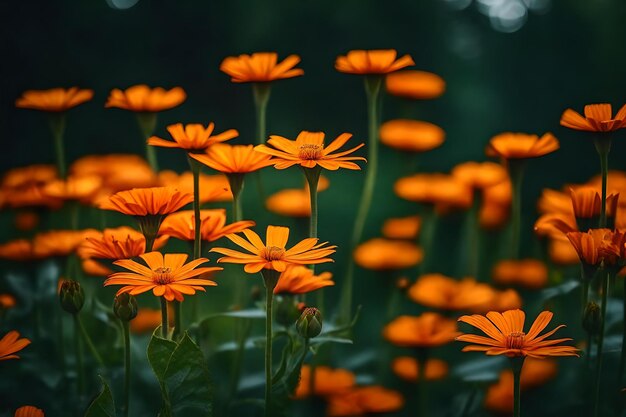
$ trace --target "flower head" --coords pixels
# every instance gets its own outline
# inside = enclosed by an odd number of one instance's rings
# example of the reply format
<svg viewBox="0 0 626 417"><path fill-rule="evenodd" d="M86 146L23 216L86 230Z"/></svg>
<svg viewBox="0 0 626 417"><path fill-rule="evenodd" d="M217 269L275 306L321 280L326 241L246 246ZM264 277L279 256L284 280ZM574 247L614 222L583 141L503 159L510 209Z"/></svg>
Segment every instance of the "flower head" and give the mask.
<svg viewBox="0 0 626 417"><path fill-rule="evenodd" d="M0 361L4 360L15 359L19 359L19 356L15 354L23 349L31 343L30 339L24 338L20 338L20 333L14 330L9 332L0 339Z"/></svg>
<svg viewBox="0 0 626 417"><path fill-rule="evenodd" d="M216 252L226 256L219 259L218 262L245 264L244 270L249 273L257 273L264 269L269 269L281 272L285 271L289 264L299 265L324 263L333 261L328 256L335 252L336 246L325 246L327 242L319 243L317 238L308 238L301 241L289 249L286 248L289 235L289 228L269 225L266 231L266 244L262 241L258 234L249 229L242 230L247 240L235 234L225 235L229 240L246 250L248 253L240 252L225 248L213 248L210 252Z"/></svg>
<svg viewBox="0 0 626 417"><path fill-rule="evenodd" d="M406 119L396 119L385 122L381 126L379 132L381 143L397 150L416 153L429 151L442 145L445 139L445 132L438 126L431 123L421 121Z"/></svg>
<svg viewBox="0 0 626 417"><path fill-rule="evenodd" d="M420 230L422 222L421 217L414 215L400 218L389 218L383 222L382 233L386 238L393 239L407 239L412 240L416 238Z"/></svg>
<svg viewBox="0 0 626 417"><path fill-rule="evenodd" d="M199 183L200 187L199 194L199 200L201 204L212 202L223 202L232 201L232 195L228 178L222 174L209 175L200 173L199 178ZM167 170L160 171L158 176L159 184L162 186L175 188L184 193L193 193L193 175L191 171L184 172L179 175L173 171Z"/></svg>
<svg viewBox="0 0 626 417"><path fill-rule="evenodd" d="M332 273L326 272L316 275L314 273L310 268L300 265L294 265L289 267L280 275L277 286L274 289L274 294L286 293L291 294L302 294L311 292L328 286L332 286L335 284L332 280Z"/></svg>
<svg viewBox="0 0 626 417"><path fill-rule="evenodd" d="M545 340L565 325L561 325L539 337L540 332L548 325L553 316L553 312L545 311L541 312L527 333L524 332L525 313L521 310L508 310L503 313L493 312L487 313L486 317L481 315L463 316L458 320L469 324L483 331L488 337L466 334L457 337L456 340L465 342L474 343L463 348L463 352L472 351L482 351L489 355L505 355L509 357L524 357L528 356L541 359L548 356L578 356L578 351L574 346L559 345L563 342L573 340L569 338Z"/></svg>
<svg viewBox="0 0 626 417"><path fill-rule="evenodd" d="M586 232L580 232L576 231L567 233L567 237L578 254L580 260L583 265L592 266L598 266L603 262L605 266L611 266L615 264L623 251L624 245L624 234L619 232L615 232L608 229L591 229Z"/></svg>
<svg viewBox="0 0 626 417"><path fill-rule="evenodd" d="M305 183L305 187L296 189L287 189L281 190L269 196L266 200L265 204L267 209L272 212L287 217L311 217L310 196L308 187L308 183ZM326 177L320 176L317 188L318 192L322 191L328 188L329 182Z"/></svg>
<svg viewBox="0 0 626 417"><path fill-rule="evenodd" d="M215 241L229 234L241 232L245 229L255 225L255 221L239 221L226 225L226 213L224 209L214 209L212 210L200 210L201 224L201 240L209 242ZM160 234L167 235L182 240L189 241L193 241L195 237L195 218L193 210L186 210L169 215L163 222L159 230Z"/></svg>
<svg viewBox="0 0 626 417"><path fill-rule="evenodd" d="M356 264L364 268L374 270L391 270L408 268L419 264L423 258L423 250L412 242L399 240L393 240L381 238L373 238L361 244L355 249L353 254Z"/></svg>
<svg viewBox="0 0 626 417"><path fill-rule="evenodd" d="M498 156L507 159L520 159L540 157L553 152L559 149L559 141L550 133L546 133L541 137L531 134L506 132L495 136L491 139L487 148L486 152L488 156Z"/></svg>
<svg viewBox="0 0 626 417"><path fill-rule="evenodd" d="M43 193L47 196L54 198L66 200L75 200L83 202L89 202L101 188L102 184L102 179L95 175L88 175L90 176L75 177L71 176L64 180L59 179L51 181L43 187Z"/></svg>
<svg viewBox="0 0 626 417"><path fill-rule="evenodd" d="M539 289L545 287L548 281L548 269L544 263L535 259L524 259L522 260L503 260L499 262L493 267L492 274L494 282L503 285L519 285L531 289Z"/></svg>
<svg viewBox="0 0 626 417"><path fill-rule="evenodd" d="M303 69L293 67L301 61L298 55L291 55L279 63L277 53L273 52L258 52L250 55L244 54L234 57L228 57L223 60L220 66L221 71L231 76L231 81L236 83L255 82L268 82L276 80L296 77L304 74Z"/></svg>
<svg viewBox="0 0 626 417"><path fill-rule="evenodd" d="M99 232L94 229L87 229L83 230L55 230L38 233L33 240L33 253L36 258L44 258L56 256L66 256L72 254L86 238L98 236Z"/></svg>
<svg viewBox="0 0 626 417"><path fill-rule="evenodd" d="M446 310L468 310L473 311L482 305L490 302L496 293L491 287L486 284L476 282L474 279L468 278L458 281L438 273L421 275L418 279L408 290L408 295L410 299L425 306L435 308Z"/></svg>
<svg viewBox="0 0 626 417"><path fill-rule="evenodd" d="M572 109L568 109L562 114L560 122L562 126L577 130L596 132L608 132L617 130L626 126L626 105L623 105L616 115L612 117L612 108L611 104L601 103L603 104L589 104L584 107L584 117Z"/></svg>
<svg viewBox="0 0 626 417"><path fill-rule="evenodd" d="M43 410L33 406L22 406L15 411L14 417L44 417L44 413Z"/></svg>
<svg viewBox="0 0 626 417"><path fill-rule="evenodd" d="M456 321L432 312L426 312L419 316L400 316L384 327L383 331L383 335L386 340L395 345L402 347L437 347L451 342L460 334L457 330L457 325Z"/></svg>
<svg viewBox="0 0 626 417"><path fill-rule="evenodd" d="M355 385L356 377L352 372L344 369L333 369L326 366L317 366L315 369L315 382L313 395L325 397L339 394L350 389ZM311 378L311 367L308 365L302 365L299 383L294 394L296 399L303 399L311 396L310 382Z"/></svg>
<svg viewBox="0 0 626 417"><path fill-rule="evenodd" d="M362 157L347 156L363 146L363 143L355 147L348 150L333 154L332 152L336 151L348 141L352 136L350 133L343 133L325 147L324 142L325 133L321 132L314 132L302 131L294 141L280 136L274 135L270 136L268 143L271 147L264 145L259 145L254 148L259 152L274 156L271 161L275 168L280 169L285 169L295 165L299 165L305 168L313 168L317 166L330 170L335 170L342 168L357 170L361 169L358 165L350 161L361 160L366 160Z"/></svg>
<svg viewBox="0 0 626 417"><path fill-rule="evenodd" d="M475 189L486 189L504 182L508 180L508 174L506 168L497 163L491 162L476 162L471 161L459 164L454 167L451 172L452 176L465 183Z"/></svg>
<svg viewBox="0 0 626 417"><path fill-rule="evenodd" d="M130 330L135 333L144 333L151 332L155 329L160 325L161 325L162 313L160 309L139 308L137 312L137 316L130 322ZM171 315L168 317L172 317Z"/></svg>
<svg viewBox="0 0 626 417"><path fill-rule="evenodd" d="M335 64L335 69L340 72L346 73L367 75L368 74L387 74L399 70L408 66L414 65L414 61L409 55L405 55L397 60L397 51L392 49L388 50L351 50L344 56L337 57Z"/></svg>
<svg viewBox="0 0 626 417"><path fill-rule="evenodd" d="M167 129L174 141L165 140L156 136L150 137L147 142L150 145L171 148L180 148L192 152L197 152L205 150L212 145L229 140L238 136L239 132L235 129L229 129L219 134L213 135L214 127L214 123L210 122L206 128L201 124L190 124L184 125L180 123L168 126Z"/></svg>
<svg viewBox="0 0 626 417"><path fill-rule="evenodd" d="M0 310L7 309L15 307L16 303L16 300L14 296L10 294L4 294L0 293Z"/></svg>
<svg viewBox="0 0 626 417"><path fill-rule="evenodd" d="M391 413L400 410L404 405L404 398L399 392L375 385L376 386L355 387L345 392L328 397L328 402L327 417L339 417L358 416L373 413Z"/></svg>
<svg viewBox="0 0 626 417"><path fill-rule="evenodd" d="M91 100L94 94L93 90L87 89L80 89L76 86L68 89L60 88L56 88L45 90L26 90L19 99L17 99L15 105L19 108L31 109L50 112L63 112L69 109Z"/></svg>
<svg viewBox="0 0 626 417"><path fill-rule="evenodd" d="M104 285L124 285L116 294L128 293L135 295L151 290L156 297L163 297L168 301L180 301L184 299L183 295L194 295L196 290L205 291L204 286L217 286L214 281L197 277L203 274L223 270L218 267L208 267L196 268L209 260L205 258L200 258L185 264L188 256L184 254L167 254L163 255L159 252L150 252L139 256L146 262L146 266L132 260L119 260L113 263L130 271L114 273L106 279Z"/></svg>
<svg viewBox="0 0 626 417"><path fill-rule="evenodd" d="M185 101L186 97L185 91L180 87L175 87L170 90L166 90L160 87L152 88L143 84L130 87L123 91L116 88L111 91L106 103L105 107L109 108L114 107L137 112L157 112L173 108Z"/></svg>
<svg viewBox="0 0 626 417"><path fill-rule="evenodd" d="M100 207L102 209L117 211L127 215L136 216L161 215L166 215L174 212L193 201L193 195L188 193L183 193L171 187L154 187L150 188L137 188L125 191L121 191L113 195L107 200L101 202Z"/></svg>
<svg viewBox="0 0 626 417"><path fill-rule="evenodd" d="M389 74L386 78L386 89L389 94L396 96L412 99L433 99L439 97L445 92L446 84L444 80L438 75L430 72L413 70L404 70Z"/></svg>
<svg viewBox="0 0 626 417"><path fill-rule="evenodd" d="M417 362L415 358L407 356L402 356L394 359L392 363L392 370L397 376L407 381L414 382L419 381L419 369L423 364ZM425 366L425 380L437 380L445 378L448 373L449 368L447 363L440 359L427 359Z"/></svg>
<svg viewBox="0 0 626 417"><path fill-rule="evenodd" d="M217 144L208 148L205 154L190 154L191 157L217 171L227 174L243 174L255 171L267 166L273 165L269 155L256 151L253 145L239 145Z"/></svg>
<svg viewBox="0 0 626 417"><path fill-rule="evenodd" d="M33 246L32 242L26 239L17 239L1 244L0 245L0 259L4 259L16 261L25 261L33 259L34 255L33 250Z"/></svg>
<svg viewBox="0 0 626 417"><path fill-rule="evenodd" d="M145 253L146 243L144 235L136 230L125 226L106 229L97 236L89 236L81 243L78 249L79 256L84 259L94 258L99 259L111 259L113 260L133 258ZM162 236L155 240L153 249L158 249L164 246L168 240L168 236Z"/></svg>
<svg viewBox="0 0 626 417"><path fill-rule="evenodd" d="M397 196L410 201L435 205L440 210L446 210L452 208L466 209L472 206L473 196L472 189L465 183L450 175L440 174L434 174L416 174L398 179L394 185L394 191Z"/></svg>
<svg viewBox="0 0 626 417"><path fill-rule="evenodd" d="M69 169L71 176L79 178L92 176L96 176L102 179L101 191L99 195L110 195L116 192L137 188L151 187L156 185L156 176L150 167L146 160L137 155L127 154L110 154L106 155L88 155L80 158L73 163Z"/></svg>

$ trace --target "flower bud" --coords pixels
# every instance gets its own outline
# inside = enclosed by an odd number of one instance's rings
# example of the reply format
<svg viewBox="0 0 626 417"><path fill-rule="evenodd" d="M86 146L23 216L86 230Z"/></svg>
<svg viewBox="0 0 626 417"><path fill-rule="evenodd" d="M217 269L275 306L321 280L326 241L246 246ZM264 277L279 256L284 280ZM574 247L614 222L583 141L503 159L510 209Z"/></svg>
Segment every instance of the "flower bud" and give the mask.
<svg viewBox="0 0 626 417"><path fill-rule="evenodd" d="M77 281L71 280L64 280L60 288L59 297L62 308L66 311L72 314L77 314L82 308L84 304L84 292L81 286Z"/></svg>
<svg viewBox="0 0 626 417"><path fill-rule="evenodd" d="M136 299L134 296L128 293L122 293L114 298L113 309L115 315L121 320L125 322L133 320L137 315L138 307Z"/></svg>
<svg viewBox="0 0 626 417"><path fill-rule="evenodd" d="M600 307L594 302L589 302L586 307L583 316L582 324L585 331L592 335L596 335L599 333L601 325L601 318Z"/></svg>
<svg viewBox="0 0 626 417"><path fill-rule="evenodd" d="M321 333L322 329L322 318L321 313L318 309L313 307L308 307L310 308L305 308L300 317L296 323L296 328L299 334L304 338L313 338L317 336Z"/></svg>

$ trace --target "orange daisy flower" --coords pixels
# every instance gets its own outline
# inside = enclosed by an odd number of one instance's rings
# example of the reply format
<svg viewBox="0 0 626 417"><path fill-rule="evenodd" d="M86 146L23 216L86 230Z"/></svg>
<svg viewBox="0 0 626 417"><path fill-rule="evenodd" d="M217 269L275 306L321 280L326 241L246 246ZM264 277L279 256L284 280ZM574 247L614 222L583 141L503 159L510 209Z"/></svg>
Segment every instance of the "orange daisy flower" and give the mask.
<svg viewBox="0 0 626 417"><path fill-rule="evenodd" d="M402 356L394 359L392 363L392 371L399 377L410 382L416 382L419 378L419 368L423 365L414 358L406 356ZM426 361L425 376L425 380L439 380L444 378L447 376L449 367L445 361L438 359L429 359Z"/></svg>
<svg viewBox="0 0 626 417"><path fill-rule="evenodd" d="M486 152L488 156L493 157L498 156L507 159L519 159L540 157L553 152L560 148L559 141L550 133L545 133L541 138L536 135L521 133L513 133L507 132L495 136L491 139L487 148Z"/></svg>
<svg viewBox="0 0 626 417"><path fill-rule="evenodd" d="M0 310L5 309L7 309L15 307L16 303L16 301L15 297L10 294L0 294Z"/></svg>
<svg viewBox="0 0 626 417"><path fill-rule="evenodd" d="M33 246L32 242L26 239L16 239L18 240L13 240L0 245L0 259L4 259L16 261L25 261L33 259L34 254L33 251Z"/></svg>
<svg viewBox="0 0 626 417"><path fill-rule="evenodd" d="M396 96L412 99L433 99L439 97L445 92L446 84L444 80L438 75L430 72L413 70L405 70L389 74L386 78L386 89L389 94Z"/></svg>
<svg viewBox="0 0 626 417"><path fill-rule="evenodd" d="M225 248L213 248L210 252L216 252L226 256L219 259L218 262L245 264L244 271L250 273L256 273L264 269L270 269L280 272L284 272L289 264L317 264L333 261L328 256L335 252L337 246L325 246L328 242L318 243L318 238L308 238L301 241L289 249L286 248L290 230L286 227L268 225L266 232L266 243L264 244L259 235L249 229L242 231L247 240L235 234L225 235L230 240L250 253L244 253Z"/></svg>
<svg viewBox="0 0 626 417"><path fill-rule="evenodd" d="M255 226L255 221L240 221L226 225L226 211L223 209L216 209L212 210L200 210L201 224L201 240L209 242L213 242L229 234L240 232L247 228ZM171 214L164 220L159 230L160 234L168 235L175 238L186 241L194 241L195 218L193 210L187 210Z"/></svg>
<svg viewBox="0 0 626 417"><path fill-rule="evenodd" d="M299 265L294 265L289 267L280 275L277 286L274 289L274 294L279 294L283 293L292 294L302 294L311 292L327 286L332 286L336 284L332 281L332 273L324 272L318 275L314 275L313 271L310 268Z"/></svg>
<svg viewBox="0 0 626 417"><path fill-rule="evenodd" d="M339 56L335 62L335 69L340 72L346 73L367 75L368 74L387 74L415 64L413 60L408 54L396 60L398 52L392 48L387 50L351 50L344 56Z"/></svg>
<svg viewBox="0 0 626 417"><path fill-rule="evenodd" d="M180 148L192 152L203 151L212 145L229 140L240 135L236 129L230 129L216 135L212 135L214 128L214 123L210 122L206 128L201 124L190 124L184 125L180 123L168 126L167 129L174 141L165 140L156 136L150 137L147 142L150 145L171 148Z"/></svg>
<svg viewBox="0 0 626 417"><path fill-rule="evenodd" d="M130 87L123 91L117 88L112 90L105 105L106 108L119 108L136 112L157 112L173 108L185 101L186 97L185 91L180 87L175 87L170 90L166 90L160 87L152 88L143 84Z"/></svg>
<svg viewBox="0 0 626 417"><path fill-rule="evenodd" d="M292 189L287 189L281 190L271 195L266 199L265 206L271 212L288 217L311 217L310 195L308 182L305 182L304 188ZM318 183L317 190L319 192L323 191L329 187L329 181L325 176L320 176Z"/></svg>
<svg viewBox="0 0 626 417"><path fill-rule="evenodd" d="M409 239L411 240L416 238L420 230L422 221L419 216L414 215L400 218L388 218L383 224L382 233L386 238L393 239Z"/></svg>
<svg viewBox="0 0 626 417"><path fill-rule="evenodd" d="M194 295L196 290L205 291L204 286L217 286L213 281L197 277L203 274L218 271L224 269L219 267L208 267L196 268L200 265L209 261L205 258L200 258L184 264L188 257L186 254L167 254L163 255L159 252L150 252L139 256L146 262L147 267L130 259L116 261L113 263L132 272L120 272L110 275L105 281L104 285L124 285L116 294L128 293L136 295L152 290L153 294L158 297L163 297L168 301L183 301L183 295Z"/></svg>
<svg viewBox="0 0 626 417"><path fill-rule="evenodd" d="M624 247L624 235L618 232L614 232L609 229L591 229L586 232L570 232L565 234L578 254L582 265L597 266L603 263L607 266L615 265Z"/></svg>
<svg viewBox="0 0 626 417"><path fill-rule="evenodd" d="M626 126L626 105L623 105L613 119L612 114L612 108L611 104L601 103L603 104L589 104L584 107L584 117L577 112L571 109L567 109L561 116L560 123L562 126L577 130L596 132L609 132L617 130Z"/></svg>
<svg viewBox="0 0 626 417"><path fill-rule="evenodd" d="M113 260L134 258L146 252L146 242L143 234L129 227L123 226L122 227L105 229L99 236L91 236L86 238L81 244L78 249L78 254L83 259L95 258L100 259L113 259ZM156 250L164 246L168 240L168 236L161 236L155 240L153 248Z"/></svg>
<svg viewBox="0 0 626 417"><path fill-rule="evenodd" d="M30 339L24 338L20 338L20 333L14 330L9 332L0 339L0 361L4 360L15 359L19 359L19 356L15 354L23 349L31 343Z"/></svg>
<svg viewBox="0 0 626 417"><path fill-rule="evenodd" d="M75 200L83 202L89 202L102 186L102 180L99 176L91 175L90 176L74 177L69 177L65 180L55 180L50 182L43 187L43 193L49 197L67 200Z"/></svg>
<svg viewBox="0 0 626 417"><path fill-rule="evenodd" d="M22 406L15 411L14 417L44 417L44 413L42 409L37 408L33 406Z"/></svg>
<svg viewBox="0 0 626 417"><path fill-rule="evenodd" d="M385 122L380 126L379 133L381 143L397 150L416 153L429 151L442 145L445 139L445 131L436 125L431 123L421 121L406 119L395 119Z"/></svg>
<svg viewBox="0 0 626 417"><path fill-rule="evenodd" d="M459 281L453 279L437 273L421 275L416 282L409 288L407 293L410 299L418 303L428 307L446 310L471 310L491 301L495 294L494 290L486 284L477 282L473 279L469 278Z"/></svg>
<svg viewBox="0 0 626 417"><path fill-rule="evenodd" d="M360 167L352 161L359 160L365 161L364 157L345 157L365 145L362 143L355 147L348 150L333 154L331 153L337 150L353 136L347 132L340 135L326 147L324 147L324 140L325 134L322 132L314 132L302 131L294 141L277 135L271 135L268 142L273 148L263 145L256 146L255 149L259 152L275 156L271 161L275 168L280 169L285 169L295 165L299 165L305 168L313 168L317 166L330 170L336 170L340 168L344 168L354 170L360 170Z"/></svg>
<svg viewBox="0 0 626 417"><path fill-rule="evenodd" d="M100 204L101 209L117 211L127 215L136 216L166 215L174 212L193 201L193 194L183 193L171 187L154 187L150 188L137 188L116 193Z"/></svg>
<svg viewBox="0 0 626 417"><path fill-rule="evenodd" d="M190 154L191 157L208 166L220 172L228 174L243 174L255 171L273 164L269 156L255 150L254 145L239 145L217 144L208 148L205 154Z"/></svg>
<svg viewBox="0 0 626 417"><path fill-rule="evenodd" d="M457 324L455 320L447 318L439 314L432 312L426 312L421 315L416 317L410 316L400 316L384 327L383 331L383 335L386 340L395 345L402 347L437 347L451 342L460 334L457 330Z"/></svg>
<svg viewBox="0 0 626 417"><path fill-rule="evenodd" d="M540 289L546 286L548 279L548 269L544 263L535 259L523 259L521 260L503 260L498 262L492 269L492 278L494 282L503 285L519 285L531 289Z"/></svg>
<svg viewBox="0 0 626 417"><path fill-rule="evenodd" d="M219 202L225 202L232 201L232 195L229 182L226 176L222 174L209 175L200 173L199 177L200 193L200 203ZM191 171L184 172L179 175L173 171L167 170L160 171L158 177L159 185L167 187L172 187L177 189L182 192L189 193L193 193L193 175Z"/></svg>
<svg viewBox="0 0 626 417"><path fill-rule="evenodd" d="M467 209L471 207L473 202L473 193L471 188L465 183L450 175L436 173L430 174L416 174L398 179L394 185L394 193L400 198L419 203L433 204L439 211L445 211L451 208Z"/></svg>
<svg viewBox="0 0 626 417"><path fill-rule="evenodd" d="M485 189L507 181L509 177L506 168L497 163L491 162L476 162L471 161L459 164L454 167L451 172L452 176L465 183L475 189Z"/></svg>
<svg viewBox="0 0 626 417"><path fill-rule="evenodd" d="M465 342L474 343L463 348L463 352L474 351L482 351L489 355L505 355L509 357L532 357L540 359L550 356L578 356L578 349L572 346L558 345L573 339L568 338L545 340L559 329L566 326L560 325L550 331L539 336L552 319L553 313L549 311L544 311L540 313L528 332L524 332L525 313L521 310L508 310L503 313L493 312L487 313L486 317L481 315L463 316L458 320L469 324L483 331L488 337L469 334L458 336L456 340Z"/></svg>
<svg viewBox="0 0 626 417"><path fill-rule="evenodd" d="M360 244L354 251L353 256L356 264L365 269L378 270L391 270L408 268L419 264L422 260L424 255L422 249L411 242L398 240L392 240L380 238L374 238Z"/></svg>
<svg viewBox="0 0 626 417"><path fill-rule="evenodd" d="M21 97L16 100L15 105L19 108L31 109L50 112L63 112L69 109L91 100L94 94L93 90L87 89L80 89L76 86L68 89L60 88L56 88L45 90L28 90L23 93Z"/></svg>
<svg viewBox="0 0 626 417"><path fill-rule="evenodd" d="M331 396L328 399L327 417L343 417L367 415L371 413L391 413L400 410L404 405L404 399L399 392L385 388L381 386L369 386L365 387L356 387L346 392Z"/></svg>
<svg viewBox="0 0 626 417"><path fill-rule="evenodd" d="M350 371L343 369L335 369L325 366L317 366L315 369L315 382L313 395L325 397L338 394L350 389L355 385L356 379L355 375ZM303 399L311 396L310 382L311 378L311 366L304 364L301 369L300 379L297 387L295 391L295 399Z"/></svg>
<svg viewBox="0 0 626 417"><path fill-rule="evenodd" d="M89 237L96 237L100 233L94 229L87 229L83 230L57 230L41 232L36 235L33 240L33 253L36 258L44 258L56 256L67 256L74 252L85 239Z"/></svg>
<svg viewBox="0 0 626 417"><path fill-rule="evenodd" d="M294 54L289 56L279 63L277 53L273 52L258 52L251 55L243 54L236 57L228 57L223 60L220 66L220 70L230 76L232 82L240 83L251 82L268 82L276 80L296 77L304 74L303 70L299 68L294 68L300 61L300 57Z"/></svg>
<svg viewBox="0 0 626 417"><path fill-rule="evenodd" d="M130 323L130 330L134 333L144 333L153 332L158 326L162 324L162 311L159 309L139 308L136 317ZM173 315L168 314L168 318L173 319ZM173 322L169 323L174 326Z"/></svg>
<svg viewBox="0 0 626 417"><path fill-rule="evenodd" d="M137 155L121 154L110 154L108 155L87 155L75 161L70 167L69 171L73 177L99 176L102 180L102 190L101 195L107 193L110 195L116 192L127 190L134 188L143 188L157 186L156 176L145 159Z"/></svg>

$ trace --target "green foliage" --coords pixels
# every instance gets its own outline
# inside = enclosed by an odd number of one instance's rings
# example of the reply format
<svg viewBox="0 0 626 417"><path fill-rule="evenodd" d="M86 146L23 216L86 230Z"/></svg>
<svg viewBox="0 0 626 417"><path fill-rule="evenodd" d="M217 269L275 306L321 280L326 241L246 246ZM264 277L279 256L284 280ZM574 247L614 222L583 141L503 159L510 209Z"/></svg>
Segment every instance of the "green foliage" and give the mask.
<svg viewBox="0 0 626 417"><path fill-rule="evenodd" d="M101 375L100 378L102 385L102 390L98 395L92 402L86 412L84 417L114 417L116 416L114 400L110 389L104 378Z"/></svg>

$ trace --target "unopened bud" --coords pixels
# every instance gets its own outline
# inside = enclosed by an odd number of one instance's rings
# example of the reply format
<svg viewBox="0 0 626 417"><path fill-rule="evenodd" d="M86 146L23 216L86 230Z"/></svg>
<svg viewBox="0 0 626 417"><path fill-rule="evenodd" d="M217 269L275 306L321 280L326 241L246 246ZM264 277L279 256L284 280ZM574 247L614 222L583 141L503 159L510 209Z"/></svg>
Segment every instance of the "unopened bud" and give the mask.
<svg viewBox="0 0 626 417"><path fill-rule="evenodd" d="M601 326L601 316L600 309L599 305L594 302L589 302L586 307L583 316L582 324L585 331L592 335L596 335L599 333Z"/></svg>
<svg viewBox="0 0 626 417"><path fill-rule="evenodd" d="M137 315L138 307L136 299L134 296L128 293L122 293L114 298L113 307L114 314L122 321L127 322L133 320Z"/></svg>
<svg viewBox="0 0 626 417"><path fill-rule="evenodd" d="M305 308L300 317L296 323L296 328L301 337L308 338L313 338L317 336L321 333L322 329L322 317L321 313L318 309L313 307L308 307L310 308Z"/></svg>
<svg viewBox="0 0 626 417"><path fill-rule="evenodd" d="M84 304L84 292L81 286L77 281L70 280L66 280L62 283L59 294L59 297L62 308L66 311L72 314L77 314L82 308Z"/></svg>

